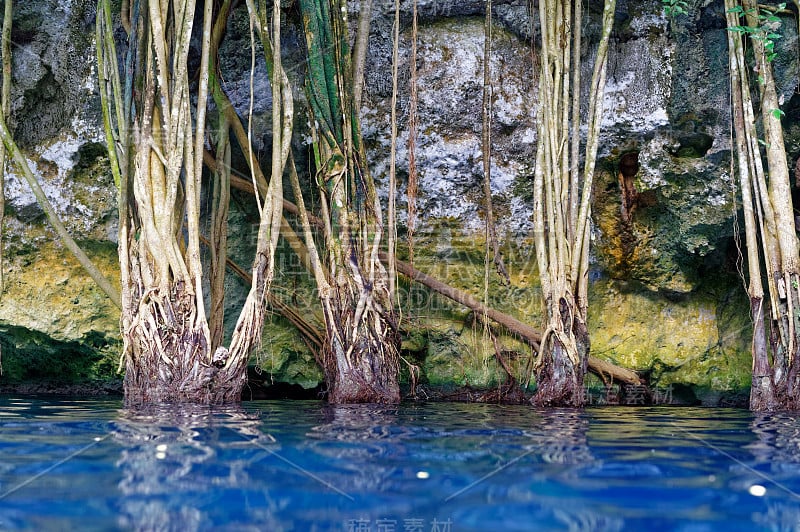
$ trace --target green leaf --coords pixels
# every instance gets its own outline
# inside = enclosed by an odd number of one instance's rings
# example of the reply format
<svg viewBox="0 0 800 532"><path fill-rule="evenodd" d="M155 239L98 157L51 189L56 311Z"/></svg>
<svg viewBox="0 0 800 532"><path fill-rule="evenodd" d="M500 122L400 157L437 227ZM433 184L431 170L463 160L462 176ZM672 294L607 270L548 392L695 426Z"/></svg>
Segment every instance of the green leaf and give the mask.
<svg viewBox="0 0 800 532"><path fill-rule="evenodd" d="M684 0L662 0L662 4L666 15L669 16L684 15L688 13L689 4Z"/></svg>

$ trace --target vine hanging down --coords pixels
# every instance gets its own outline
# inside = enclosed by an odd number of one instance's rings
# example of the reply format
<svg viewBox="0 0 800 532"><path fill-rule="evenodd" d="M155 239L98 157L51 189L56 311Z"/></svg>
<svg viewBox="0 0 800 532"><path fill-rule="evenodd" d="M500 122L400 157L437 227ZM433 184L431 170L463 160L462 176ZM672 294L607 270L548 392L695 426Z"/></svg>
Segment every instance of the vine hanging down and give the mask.
<svg viewBox="0 0 800 532"><path fill-rule="evenodd" d="M537 387L533 402L539 405L559 405L582 406L584 399L583 381L590 344L586 326L587 306L590 201L603 105L602 96L605 84L608 43L614 19L616 0L605 0L602 31L595 61L589 96L587 134L582 176L578 173L579 128L569 128L580 121L580 36L582 3L562 0L541 0L539 6L542 40L539 87L538 139L534 183L534 239L546 313L546 322L539 355L535 363Z"/></svg>

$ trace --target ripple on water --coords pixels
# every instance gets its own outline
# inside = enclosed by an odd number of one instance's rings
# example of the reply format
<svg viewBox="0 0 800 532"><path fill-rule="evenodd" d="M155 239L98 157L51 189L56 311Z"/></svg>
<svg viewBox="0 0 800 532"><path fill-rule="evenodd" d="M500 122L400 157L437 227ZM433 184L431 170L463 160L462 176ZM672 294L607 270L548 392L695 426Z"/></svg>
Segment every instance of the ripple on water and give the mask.
<svg viewBox="0 0 800 532"><path fill-rule="evenodd" d="M380 519L398 529L422 523L424 531L449 520L453 530L620 530L665 529L749 530L765 528L765 523L800 523L800 452L797 416L756 416L740 410L681 408L600 408L583 411L454 404L413 404L396 407L355 406L334 407L318 402L255 402L233 407L156 407L143 410L124 409L119 401L80 401L0 397L0 529L116 528L181 530L254 527L271 530L344 529L359 522L376 530Z"/></svg>

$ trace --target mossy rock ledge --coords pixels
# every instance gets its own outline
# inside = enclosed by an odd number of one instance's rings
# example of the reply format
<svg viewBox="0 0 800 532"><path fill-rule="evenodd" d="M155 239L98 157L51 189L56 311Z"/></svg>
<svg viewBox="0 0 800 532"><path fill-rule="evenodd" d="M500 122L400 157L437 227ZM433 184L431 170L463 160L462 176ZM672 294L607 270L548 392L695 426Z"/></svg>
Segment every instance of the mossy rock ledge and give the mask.
<svg viewBox="0 0 800 532"><path fill-rule="evenodd" d="M674 403L716 405L745 404L750 380L750 328L746 297L736 270L734 183L729 173L730 152L724 9L721 2L690 1L690 15L666 19L661 1L619 0L612 44L594 196L589 321L592 355L641 372L652 390L672 390ZM530 65L530 17L523 1L498 4L492 65L495 79L492 162L492 189L497 229L511 282L505 284L493 270L485 293L481 133L483 39L482 2L422 2L419 33L418 214L413 242L414 266L534 326L540 326L542 304L532 244L532 170L536 147L536 73ZM14 122L36 175L70 231L109 276L117 280L115 190L101 149L103 138L93 70L92 5L89 0L31 0L19 9L19 39L38 52L15 60ZM12 170L8 176L8 216L5 228L6 288L0 299L1 392L38 382L40 389L96 382L118 387L119 313L56 241L25 183ZM425 289L401 283L404 389L419 396L468 398L457 390L500 390L508 380L484 325L467 310ZM361 125L371 166L384 202L388 191L392 3L375 3ZM253 363L253 374L266 384L294 385L318 394L323 376L310 349L293 327L279 316L270 316ZM786 104L786 143L791 163L800 157L798 70L796 23L786 18L775 73ZM313 323L320 324L313 283L286 246L281 244L275 293ZM235 39L247 20L241 6L232 19L222 68L237 109L248 109L250 52ZM235 191L230 220L232 258L247 269L253 258L255 210L251 199ZM409 83L404 76L400 81L397 167L401 190L399 235L405 243ZM497 329L500 351L517 383L526 381L530 349ZM230 333L248 287L232 274L226 282L226 330ZM253 136L261 146L270 146L271 102L265 99L256 105ZM301 169L305 167L303 96L300 71L292 79L298 109L296 150ZM289 10L284 48L290 64L302 57L302 35ZM598 37L601 5L591 5L585 19L585 46L591 51ZM410 30L404 11L400 70L407 73ZM260 69L255 83L267 95L268 80ZM398 253L407 260L412 252L404 242ZM582 78L587 85L592 73L586 64ZM417 380L409 378L411 365L418 367Z"/></svg>

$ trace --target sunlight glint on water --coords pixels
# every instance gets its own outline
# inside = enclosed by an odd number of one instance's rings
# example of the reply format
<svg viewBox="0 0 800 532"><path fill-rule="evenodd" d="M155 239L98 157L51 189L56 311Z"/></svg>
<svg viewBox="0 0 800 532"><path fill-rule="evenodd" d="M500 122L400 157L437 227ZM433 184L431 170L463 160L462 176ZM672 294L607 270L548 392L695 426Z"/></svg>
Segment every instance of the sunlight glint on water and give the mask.
<svg viewBox="0 0 800 532"><path fill-rule="evenodd" d="M793 415L754 415L742 410L682 408L602 408L585 410L540 410L518 406L439 404L410 404L392 408L368 406L333 407L317 402L254 402L227 408L173 407L131 412L114 400L52 400L0 397L0 530L99 529L179 530L240 529L250 525L262 530L666 530L792 530L800 528L800 425Z"/></svg>

